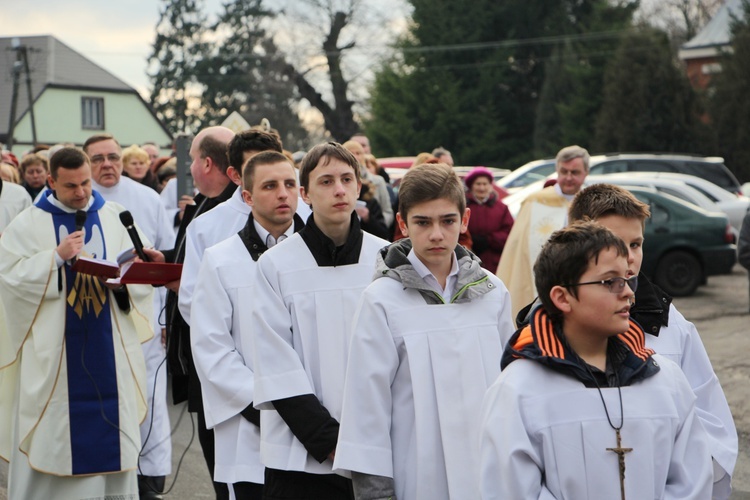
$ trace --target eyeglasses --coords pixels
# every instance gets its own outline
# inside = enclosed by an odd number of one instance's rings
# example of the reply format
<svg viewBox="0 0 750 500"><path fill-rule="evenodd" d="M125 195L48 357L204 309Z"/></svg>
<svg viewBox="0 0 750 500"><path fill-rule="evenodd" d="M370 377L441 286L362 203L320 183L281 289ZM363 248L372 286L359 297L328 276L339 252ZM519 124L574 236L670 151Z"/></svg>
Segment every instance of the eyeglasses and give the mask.
<svg viewBox="0 0 750 500"><path fill-rule="evenodd" d="M105 162L105 157L111 163L115 163L120 161L121 157L117 154L112 153L105 156L103 155L96 155L90 158L92 165L100 165Z"/></svg>
<svg viewBox="0 0 750 500"><path fill-rule="evenodd" d="M579 283L575 284L566 284L560 286L570 287L586 285L599 284L606 286L609 292L615 294L621 294L625 288L626 283L634 293L637 290L638 280L637 274L630 278L616 277L603 280Z"/></svg>

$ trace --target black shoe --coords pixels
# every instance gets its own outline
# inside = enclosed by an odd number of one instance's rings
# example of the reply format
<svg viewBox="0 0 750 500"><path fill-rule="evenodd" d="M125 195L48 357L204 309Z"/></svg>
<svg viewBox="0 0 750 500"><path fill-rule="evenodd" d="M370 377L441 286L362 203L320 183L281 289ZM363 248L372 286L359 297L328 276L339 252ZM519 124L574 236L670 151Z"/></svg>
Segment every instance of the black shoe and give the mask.
<svg viewBox="0 0 750 500"><path fill-rule="evenodd" d="M139 496L140 500L161 500L164 498L162 494L165 484L165 476L145 476L139 475L138 478Z"/></svg>

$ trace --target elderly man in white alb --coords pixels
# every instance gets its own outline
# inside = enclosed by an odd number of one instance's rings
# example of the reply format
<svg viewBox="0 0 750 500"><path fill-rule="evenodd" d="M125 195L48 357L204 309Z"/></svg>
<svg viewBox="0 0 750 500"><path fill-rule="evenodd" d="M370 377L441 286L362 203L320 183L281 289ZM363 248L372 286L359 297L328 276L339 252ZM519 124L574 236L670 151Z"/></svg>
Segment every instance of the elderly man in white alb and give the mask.
<svg viewBox="0 0 750 500"><path fill-rule="evenodd" d="M532 268L542 246L553 232L566 226L568 206L574 197L580 190L589 171L589 154L585 148L574 145L561 149L556 156L557 183L529 196L523 203L509 235L496 274L506 285L511 295L512 312L514 319L519 311L534 300L537 294L535 288Z"/></svg>
<svg viewBox="0 0 750 500"><path fill-rule="evenodd" d="M149 413L141 426L141 443L143 448L139 460L139 487L142 500L160 498L159 493L164 490L165 479L171 472L171 432L166 399L167 389L166 352L162 339L163 311L166 295L165 287L155 288L152 324L155 336L142 346L147 368L147 397ZM158 249L171 248L175 237L173 229L159 195L148 187L123 175L122 151L119 142L109 134L92 135L84 144L84 151L89 155L92 166L93 187L107 201L116 202L132 213L134 220L148 240Z"/></svg>

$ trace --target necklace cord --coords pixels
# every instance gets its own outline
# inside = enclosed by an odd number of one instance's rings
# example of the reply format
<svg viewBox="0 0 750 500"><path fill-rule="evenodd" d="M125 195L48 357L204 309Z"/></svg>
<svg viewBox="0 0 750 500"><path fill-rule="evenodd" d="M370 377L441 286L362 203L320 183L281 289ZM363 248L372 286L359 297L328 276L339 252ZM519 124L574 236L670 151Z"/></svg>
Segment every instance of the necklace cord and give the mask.
<svg viewBox="0 0 750 500"><path fill-rule="evenodd" d="M621 389L617 372L615 371L615 376L618 392L620 407L620 425L616 426L613 424L600 386L597 380L589 366L584 360L582 360L585 368L590 375L597 389L601 399L609 425L616 431L618 431L622 429L624 422L624 411L623 407Z"/></svg>

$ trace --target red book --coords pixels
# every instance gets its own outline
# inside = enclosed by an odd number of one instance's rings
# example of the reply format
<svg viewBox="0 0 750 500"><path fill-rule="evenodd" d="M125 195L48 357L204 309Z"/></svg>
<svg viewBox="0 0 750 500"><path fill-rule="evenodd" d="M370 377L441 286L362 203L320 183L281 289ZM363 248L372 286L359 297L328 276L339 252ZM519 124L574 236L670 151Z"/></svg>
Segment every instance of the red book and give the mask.
<svg viewBox="0 0 750 500"><path fill-rule="evenodd" d="M182 264L149 262L128 262L122 266L120 281L121 284L141 284L162 285L180 279L182 270Z"/></svg>
<svg viewBox="0 0 750 500"><path fill-rule="evenodd" d="M83 257L78 257L71 268L74 271L84 274L105 278L115 278L119 275L120 269L118 264L106 260Z"/></svg>

